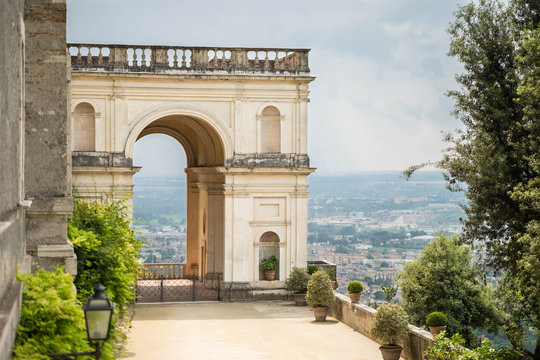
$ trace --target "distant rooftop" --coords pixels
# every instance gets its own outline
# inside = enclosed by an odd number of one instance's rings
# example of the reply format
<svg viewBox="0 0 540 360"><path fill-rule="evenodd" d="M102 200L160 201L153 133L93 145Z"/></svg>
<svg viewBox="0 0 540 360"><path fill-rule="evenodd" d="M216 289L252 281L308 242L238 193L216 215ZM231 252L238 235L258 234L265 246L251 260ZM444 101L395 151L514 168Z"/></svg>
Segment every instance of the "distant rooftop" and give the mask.
<svg viewBox="0 0 540 360"><path fill-rule="evenodd" d="M71 66L73 71L84 72L145 73L179 75L251 75L279 76L309 76L308 54L310 49L272 48L206 47L162 46L130 45L100 44L67 44L68 50L71 56Z"/></svg>

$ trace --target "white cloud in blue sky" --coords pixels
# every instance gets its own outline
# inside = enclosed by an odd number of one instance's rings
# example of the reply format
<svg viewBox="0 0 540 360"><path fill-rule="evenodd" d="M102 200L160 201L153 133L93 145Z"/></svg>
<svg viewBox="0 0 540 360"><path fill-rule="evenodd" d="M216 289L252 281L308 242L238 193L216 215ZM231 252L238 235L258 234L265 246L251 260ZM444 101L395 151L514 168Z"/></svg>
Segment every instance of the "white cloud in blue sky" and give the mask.
<svg viewBox="0 0 540 360"><path fill-rule="evenodd" d="M450 114L452 102L444 96L445 91L456 87L453 75L461 69L454 59L447 57L449 39L446 30L458 5L457 1L435 0L383 0L325 1L313 0L265 1L243 0L220 1L128 0L68 0L68 42L221 46L286 47L311 48L310 59L311 72L318 78L311 85L309 124L309 145L312 164L322 173L370 170L401 170L414 163L439 159L444 145L440 131L449 131L460 125ZM155 168L156 175L166 175L180 155L168 156L154 154L162 141L158 135L136 145L135 162L149 168ZM166 151L174 151L165 143ZM169 156L175 158L168 163Z"/></svg>

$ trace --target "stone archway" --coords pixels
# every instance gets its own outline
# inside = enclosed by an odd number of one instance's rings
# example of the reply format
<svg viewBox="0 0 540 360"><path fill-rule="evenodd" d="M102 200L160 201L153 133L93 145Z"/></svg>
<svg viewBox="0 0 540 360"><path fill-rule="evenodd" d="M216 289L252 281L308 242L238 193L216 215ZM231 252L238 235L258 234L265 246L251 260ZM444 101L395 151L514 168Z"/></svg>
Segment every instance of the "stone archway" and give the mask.
<svg viewBox="0 0 540 360"><path fill-rule="evenodd" d="M223 273L224 227L224 175L216 169L223 166L225 161L223 143L213 127L199 118L177 114L170 114L147 123L142 118L141 123L147 126L134 126L132 132L128 138L126 156L132 159L132 146L130 142L132 138L140 139L151 134L165 134L177 140L184 149L187 160L186 172L187 176L186 187L187 194L186 219L187 224L185 275L189 276L193 275L202 276L212 273Z"/></svg>

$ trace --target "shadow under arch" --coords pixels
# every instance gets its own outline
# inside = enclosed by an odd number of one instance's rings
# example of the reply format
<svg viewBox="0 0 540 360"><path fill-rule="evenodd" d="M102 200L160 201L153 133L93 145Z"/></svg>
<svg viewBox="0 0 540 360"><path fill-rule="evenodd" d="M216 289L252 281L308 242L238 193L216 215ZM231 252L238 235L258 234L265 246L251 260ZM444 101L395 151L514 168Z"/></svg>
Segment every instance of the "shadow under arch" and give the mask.
<svg viewBox="0 0 540 360"><path fill-rule="evenodd" d="M134 145L137 140L146 135L158 133L169 135L177 140L185 149L189 167L207 167L224 166L227 159L232 157L233 149L232 138L227 127L215 116L203 110L181 105L169 105L152 109L142 114L135 120L130 128L128 136L125 142L124 153L127 158L133 158Z"/></svg>

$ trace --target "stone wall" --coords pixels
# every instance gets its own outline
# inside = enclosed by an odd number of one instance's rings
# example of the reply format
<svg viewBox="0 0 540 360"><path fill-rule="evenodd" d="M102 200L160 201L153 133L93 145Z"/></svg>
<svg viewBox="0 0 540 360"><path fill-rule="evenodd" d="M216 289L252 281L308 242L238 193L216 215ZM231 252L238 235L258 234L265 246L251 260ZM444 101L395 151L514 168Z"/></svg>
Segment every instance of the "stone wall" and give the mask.
<svg viewBox="0 0 540 360"><path fill-rule="evenodd" d="M25 208L23 185L24 97L24 69L23 48L24 44L23 5L23 0L1 0L0 5L0 167L0 324L0 360L9 359L19 319L22 285L16 279L17 266L22 271L25 252L24 227Z"/></svg>
<svg viewBox="0 0 540 360"><path fill-rule="evenodd" d="M334 305L330 308L330 314L337 319L351 327L362 334L371 338L369 332L369 328L376 310L363 304L352 304L347 296L336 293ZM424 353L425 349L433 344L433 340L430 333L412 325L409 325L409 338L403 345L402 357L409 360L424 360ZM376 338L372 340L381 343Z"/></svg>
<svg viewBox="0 0 540 360"><path fill-rule="evenodd" d="M56 264L65 264L67 272L76 273L76 261L72 247L67 240L67 217L72 211L71 184L71 155L69 145L68 98L69 94L68 79L68 58L66 52L66 0L26 0L24 12L25 32L25 134L24 185L26 198L33 202L27 213L27 252L33 256L32 262L37 266L51 270Z"/></svg>

